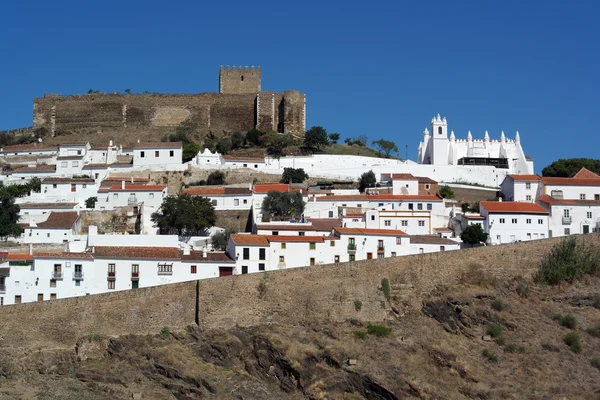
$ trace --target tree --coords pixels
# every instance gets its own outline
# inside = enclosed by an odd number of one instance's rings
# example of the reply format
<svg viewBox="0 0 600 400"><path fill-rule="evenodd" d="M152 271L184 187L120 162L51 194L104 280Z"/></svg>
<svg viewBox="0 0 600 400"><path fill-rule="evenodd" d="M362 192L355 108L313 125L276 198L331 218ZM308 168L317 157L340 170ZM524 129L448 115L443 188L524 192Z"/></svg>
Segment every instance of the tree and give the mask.
<svg viewBox="0 0 600 400"><path fill-rule="evenodd" d="M89 197L85 202L86 208L91 209L95 208L95 205L98 199L94 196L95 197Z"/></svg>
<svg viewBox="0 0 600 400"><path fill-rule="evenodd" d="M41 179L38 177L33 177L27 184L29 191L31 191L36 193L40 193L41 191Z"/></svg>
<svg viewBox="0 0 600 400"><path fill-rule="evenodd" d="M305 134L304 139L304 146L316 148L320 151L321 147L327 145L329 142L327 131L322 127L318 126L314 126L309 129Z"/></svg>
<svg viewBox="0 0 600 400"><path fill-rule="evenodd" d="M284 150L289 146L290 142L290 138L286 135L277 134L273 134L268 136L268 138L261 137L260 141L264 139L267 146L267 153L273 157L277 159L284 155L285 155Z"/></svg>
<svg viewBox="0 0 600 400"><path fill-rule="evenodd" d="M597 174L600 174L600 160L587 158L573 158L569 159L560 159L545 167L542 171L542 176L553 177L570 177L576 174L581 168L585 168Z"/></svg>
<svg viewBox="0 0 600 400"><path fill-rule="evenodd" d="M371 142L376 148L378 151L380 156L383 152L385 154L388 159L390 155L393 151L393 153L398 153L398 149L395 143L384 139L380 139L376 141Z"/></svg>
<svg viewBox="0 0 600 400"><path fill-rule="evenodd" d="M289 191L287 192L269 191L263 201L262 206L263 214L276 218L283 219L295 219L300 218L304 211L305 204L302 199L302 193L299 191Z"/></svg>
<svg viewBox="0 0 600 400"><path fill-rule="evenodd" d="M310 177L306 173L303 168L295 168L285 167L280 182L283 183L297 183L301 183Z"/></svg>
<svg viewBox="0 0 600 400"><path fill-rule="evenodd" d="M230 237L232 233L236 233L237 232L231 229L227 229L223 231L217 232L211 236L211 243L214 250L218 250L222 251L226 250L227 245Z"/></svg>
<svg viewBox="0 0 600 400"><path fill-rule="evenodd" d="M220 171L212 171L208 176L206 182L207 185L223 185L226 183L225 176L224 172Z"/></svg>
<svg viewBox="0 0 600 400"><path fill-rule="evenodd" d="M6 241L8 237L14 237L18 236L23 232L22 228L18 224L20 208L19 205L15 204L15 198L4 186L0 190L0 238L5 241Z"/></svg>
<svg viewBox="0 0 600 400"><path fill-rule="evenodd" d="M192 139L197 133L199 126L198 124L189 120L185 120L178 125L175 130L174 134L169 135L168 140L170 142L180 142L184 145L192 143Z"/></svg>
<svg viewBox="0 0 600 400"><path fill-rule="evenodd" d="M158 211L151 215L151 221L158 227L160 235L171 234L177 234L181 236L204 235L207 228L214 226L216 219L216 214L213 206L208 198L199 196L180 195L166 197L163 201Z"/></svg>
<svg viewBox="0 0 600 400"><path fill-rule="evenodd" d="M333 133L329 134L329 141L333 144L337 144L340 138L340 134L338 133Z"/></svg>
<svg viewBox="0 0 600 400"><path fill-rule="evenodd" d="M188 143L183 146L182 155L182 162L187 162L193 159L200 151L201 147L199 144L195 143Z"/></svg>
<svg viewBox="0 0 600 400"><path fill-rule="evenodd" d="M484 232L480 224L474 224L466 227L462 232L460 236L461 240L465 243L471 244L471 248L475 244L483 243L487 242L488 234Z"/></svg>
<svg viewBox="0 0 600 400"><path fill-rule="evenodd" d="M261 131L254 129L247 131L246 136L246 138L245 136L247 142L257 146L260 145L260 137L264 135L265 133Z"/></svg>
<svg viewBox="0 0 600 400"><path fill-rule="evenodd" d="M234 132L231 136L232 149L236 149L244 147L246 140L246 134L242 132Z"/></svg>
<svg viewBox="0 0 600 400"><path fill-rule="evenodd" d="M220 140L219 140L216 145L216 150L221 154L227 154L231 151L232 147L232 143L230 139L225 138Z"/></svg>
<svg viewBox="0 0 600 400"><path fill-rule="evenodd" d="M360 178L359 183L359 191L360 193L364 193L367 187L374 187L377 181L376 177L373 171L371 169L370 171L363 173Z"/></svg>
<svg viewBox="0 0 600 400"><path fill-rule="evenodd" d="M127 94L131 94L131 89L127 88L125 90L126 95Z"/></svg>
<svg viewBox="0 0 600 400"><path fill-rule="evenodd" d="M447 198L449 199L454 198L454 194L455 195L451 187L447 185L445 185L440 188L439 193L440 194L442 198Z"/></svg>

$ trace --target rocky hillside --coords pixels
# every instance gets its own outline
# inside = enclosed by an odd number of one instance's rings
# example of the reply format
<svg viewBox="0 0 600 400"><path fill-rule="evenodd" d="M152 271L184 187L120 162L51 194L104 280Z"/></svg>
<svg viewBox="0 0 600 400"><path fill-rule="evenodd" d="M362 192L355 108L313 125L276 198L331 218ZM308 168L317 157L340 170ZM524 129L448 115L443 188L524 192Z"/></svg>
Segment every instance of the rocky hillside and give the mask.
<svg viewBox="0 0 600 400"><path fill-rule="evenodd" d="M4 348L0 356L0 399L198 399L202 398L245 399L561 399L599 399L600 393L600 276L588 276L572 284L541 286L521 276L500 279L488 269L473 264L446 284L439 284L425 293L412 289L408 283L383 281L379 290L381 307L387 314L383 321L374 317L369 324L369 309L357 299L353 303L357 317L342 321L304 318L289 324L263 322L229 329L203 329L194 324L180 331L167 327L153 335L132 335L112 337L97 334L79 338L74 348ZM271 288L259 285L256 290L259 297L269 300ZM329 298L332 304L342 301L343 293L331 292ZM298 308L305 307L299 299Z"/></svg>

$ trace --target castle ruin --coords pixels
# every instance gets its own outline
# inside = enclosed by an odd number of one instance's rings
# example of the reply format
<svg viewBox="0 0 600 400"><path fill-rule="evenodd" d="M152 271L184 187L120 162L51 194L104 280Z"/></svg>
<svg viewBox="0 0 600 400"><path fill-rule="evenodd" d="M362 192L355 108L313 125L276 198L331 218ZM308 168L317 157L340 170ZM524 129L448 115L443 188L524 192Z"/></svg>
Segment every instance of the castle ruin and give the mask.
<svg viewBox="0 0 600 400"><path fill-rule="evenodd" d="M97 93L64 96L59 94L46 94L41 98L34 99L34 128L44 127L54 135L57 131L73 131L81 129L126 129L130 127L169 127L176 126L185 121L192 121L214 133L255 130L302 134L306 131L306 95L294 90L287 90L282 93L261 90L261 69L253 67L221 67L219 74L219 93L210 92L195 94L143 94Z"/></svg>

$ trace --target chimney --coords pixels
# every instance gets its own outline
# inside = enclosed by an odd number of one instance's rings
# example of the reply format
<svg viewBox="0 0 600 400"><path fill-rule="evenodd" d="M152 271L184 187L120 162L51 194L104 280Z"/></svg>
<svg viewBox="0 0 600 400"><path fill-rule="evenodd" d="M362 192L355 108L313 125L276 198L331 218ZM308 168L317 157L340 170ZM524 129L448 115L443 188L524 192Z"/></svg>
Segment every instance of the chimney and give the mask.
<svg viewBox="0 0 600 400"><path fill-rule="evenodd" d="M29 244L29 254L32 255L33 253L33 244Z"/></svg>
<svg viewBox="0 0 600 400"><path fill-rule="evenodd" d="M69 251L69 244L70 243L66 242L64 244L64 249L63 249L65 253L68 253Z"/></svg>
<svg viewBox="0 0 600 400"><path fill-rule="evenodd" d="M132 185L134 182L134 178L135 177L131 176L131 181Z"/></svg>
<svg viewBox="0 0 600 400"><path fill-rule="evenodd" d="M190 247L186 245L185 247L184 245L183 251L183 255L190 255Z"/></svg>
<svg viewBox="0 0 600 400"><path fill-rule="evenodd" d="M30 227L37 227L37 225L35 220L36 219L32 217L30 220Z"/></svg>
<svg viewBox="0 0 600 400"><path fill-rule="evenodd" d="M109 142L109 146L112 147L113 146L113 142L111 139Z"/></svg>
<svg viewBox="0 0 600 400"><path fill-rule="evenodd" d="M124 190L125 190L125 180L122 180L121 189Z"/></svg>
<svg viewBox="0 0 600 400"><path fill-rule="evenodd" d="M91 253L94 254L95 252L95 246L92 246L91 249Z"/></svg>
<svg viewBox="0 0 600 400"><path fill-rule="evenodd" d="M202 252L203 258L207 258L207 253L206 246L204 246Z"/></svg>

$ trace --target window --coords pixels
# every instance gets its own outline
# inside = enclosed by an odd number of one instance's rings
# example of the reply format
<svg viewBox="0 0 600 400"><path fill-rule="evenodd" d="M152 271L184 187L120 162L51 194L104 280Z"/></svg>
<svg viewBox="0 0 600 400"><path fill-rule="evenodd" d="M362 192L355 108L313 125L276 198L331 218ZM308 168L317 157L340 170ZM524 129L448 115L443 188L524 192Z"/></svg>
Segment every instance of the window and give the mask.
<svg viewBox="0 0 600 400"><path fill-rule="evenodd" d="M396 252L391 252L391 257L396 257Z"/></svg>
<svg viewBox="0 0 600 400"><path fill-rule="evenodd" d="M53 184L52 186L54 190L55 189L57 188L57 184Z"/></svg>
<svg viewBox="0 0 600 400"><path fill-rule="evenodd" d="M505 218L500 218L499 221L499 223L504 224L505 222Z"/></svg>
<svg viewBox="0 0 600 400"><path fill-rule="evenodd" d="M445 246L440 246L440 251L445 251Z"/></svg>
<svg viewBox="0 0 600 400"><path fill-rule="evenodd" d="M66 161L62 161L61 164L61 168L67 168L68 166L68 162Z"/></svg>
<svg viewBox="0 0 600 400"><path fill-rule="evenodd" d="M20 304L21 302L21 295L15 295L15 299L14 303L16 304Z"/></svg>
<svg viewBox="0 0 600 400"><path fill-rule="evenodd" d="M247 274L248 272L248 267L247 265L243 265L242 268L242 274Z"/></svg>
<svg viewBox="0 0 600 400"><path fill-rule="evenodd" d="M408 208L409 210L413 210L414 209L413 204L414 203L408 203Z"/></svg>
<svg viewBox="0 0 600 400"><path fill-rule="evenodd" d="M543 224L543 219L538 219L538 224Z"/></svg>
<svg viewBox="0 0 600 400"><path fill-rule="evenodd" d="M243 248L243 260L249 260L250 256L249 257L250 251L250 249L248 248Z"/></svg>
<svg viewBox="0 0 600 400"><path fill-rule="evenodd" d="M349 256L349 261L351 262L355 261L355 256L356 255L352 254L350 255Z"/></svg>
<svg viewBox="0 0 600 400"><path fill-rule="evenodd" d="M592 218L592 212L587 212L587 218L590 219Z"/></svg>
<svg viewBox="0 0 600 400"><path fill-rule="evenodd" d="M580 194L580 200L586 200L586 195L584 194Z"/></svg>
<svg viewBox="0 0 600 400"><path fill-rule="evenodd" d="M246 168L247 166L247 164L243 164L243 167Z"/></svg>
<svg viewBox="0 0 600 400"><path fill-rule="evenodd" d="M243 204L247 204L247 199L243 199Z"/></svg>
<svg viewBox="0 0 600 400"><path fill-rule="evenodd" d="M532 196L530 195L526 195L526 199L527 201L531 201L532 200Z"/></svg>
<svg viewBox="0 0 600 400"><path fill-rule="evenodd" d="M37 301L39 302L42 302L43 300L43 293L39 294L38 295Z"/></svg>
<svg viewBox="0 0 600 400"><path fill-rule="evenodd" d="M527 233L526 235L526 239L529 240L531 240L532 236L531 237L531 233Z"/></svg>
<svg viewBox="0 0 600 400"><path fill-rule="evenodd" d="M281 243L281 249L286 249L286 243Z"/></svg>
<svg viewBox="0 0 600 400"><path fill-rule="evenodd" d="M57 296L57 294L55 293L51 293L50 296L50 300L56 300Z"/></svg>
<svg viewBox="0 0 600 400"><path fill-rule="evenodd" d="M266 249L264 248L260 248L259 251L259 260L266 260Z"/></svg>
<svg viewBox="0 0 600 400"><path fill-rule="evenodd" d="M418 226L420 227L424 227L425 225L425 221L423 220L419 220L418 222Z"/></svg>
<svg viewBox="0 0 600 400"><path fill-rule="evenodd" d="M528 218L527 220L526 218L526 222L527 224L531 224L531 222L532 220Z"/></svg>
<svg viewBox="0 0 600 400"><path fill-rule="evenodd" d="M377 252L377 258L384 258L385 256L383 252L379 252L378 254Z"/></svg>
<svg viewBox="0 0 600 400"><path fill-rule="evenodd" d="M339 263L340 261L340 256L338 255L334 255L334 263Z"/></svg>
<svg viewBox="0 0 600 400"><path fill-rule="evenodd" d="M348 205L346 204L342 204L342 207L346 207Z"/></svg>
<svg viewBox="0 0 600 400"><path fill-rule="evenodd" d="M309 250L315 250L316 248L316 243L312 242L313 243L309 243Z"/></svg>
<svg viewBox="0 0 600 400"><path fill-rule="evenodd" d="M315 258L311 257L309 262L310 266L314 266L315 264Z"/></svg>
<svg viewBox="0 0 600 400"><path fill-rule="evenodd" d="M77 150L77 155L81 155L81 150Z"/></svg>
<svg viewBox="0 0 600 400"><path fill-rule="evenodd" d="M217 206L217 200L211 200L211 204L214 206Z"/></svg>
<svg viewBox="0 0 600 400"><path fill-rule="evenodd" d="M149 193L149 198L152 199L154 198L154 193Z"/></svg>
<svg viewBox="0 0 600 400"><path fill-rule="evenodd" d="M76 192L76 184L71 184L71 192Z"/></svg>
<svg viewBox="0 0 600 400"><path fill-rule="evenodd" d="M570 212L569 209L564 209L563 214L564 217L568 218L570 216Z"/></svg>
<svg viewBox="0 0 600 400"><path fill-rule="evenodd" d="M118 198L118 193L114 193L113 198L116 199Z"/></svg>
<svg viewBox="0 0 600 400"><path fill-rule="evenodd" d="M140 153L140 157L143 158L145 158L145 151L141 151Z"/></svg>
<svg viewBox="0 0 600 400"><path fill-rule="evenodd" d="M517 218L512 218L512 221L510 221L514 224L518 223L517 222Z"/></svg>
<svg viewBox="0 0 600 400"><path fill-rule="evenodd" d="M52 279L50 281L50 287L56 287L56 280Z"/></svg>
<svg viewBox="0 0 600 400"><path fill-rule="evenodd" d="M170 150L169 155L170 157L174 157L174 151L172 150Z"/></svg>
<svg viewBox="0 0 600 400"><path fill-rule="evenodd" d="M73 161L72 164L73 167L78 167L78 161Z"/></svg>
<svg viewBox="0 0 600 400"><path fill-rule="evenodd" d="M525 188L528 190L532 189L531 188L531 182L530 184L529 182L525 184Z"/></svg>
<svg viewBox="0 0 600 400"><path fill-rule="evenodd" d="M391 220L385 220L384 222L384 226L389 226L387 227L391 226Z"/></svg>
<svg viewBox="0 0 600 400"><path fill-rule="evenodd" d="M402 220L401 222L401 226L405 227L408 226L408 220Z"/></svg>
<svg viewBox="0 0 600 400"><path fill-rule="evenodd" d="M375 215L371 215L371 221L374 221L375 219Z"/></svg>
<svg viewBox="0 0 600 400"><path fill-rule="evenodd" d="M139 287L139 281L135 280L132 280L132 289L138 289Z"/></svg>
<svg viewBox="0 0 600 400"><path fill-rule="evenodd" d="M333 218L333 211L329 211L328 213L328 217L331 218Z"/></svg>
<svg viewBox="0 0 600 400"><path fill-rule="evenodd" d="M400 245L401 243L401 237L396 237L396 244Z"/></svg>
<svg viewBox="0 0 600 400"><path fill-rule="evenodd" d="M417 210L423 210L423 204L421 203L417 203Z"/></svg>
<svg viewBox="0 0 600 400"><path fill-rule="evenodd" d="M564 234L566 235L570 235L570 228L564 228Z"/></svg>
<svg viewBox="0 0 600 400"><path fill-rule="evenodd" d="M239 206L239 199L234 199L234 206Z"/></svg>
<svg viewBox="0 0 600 400"><path fill-rule="evenodd" d="M299 236L305 236L305 232L299 232Z"/></svg>
<svg viewBox="0 0 600 400"><path fill-rule="evenodd" d="M258 270L261 271L265 271L265 264L263 263L259 263L258 266Z"/></svg>
<svg viewBox="0 0 600 400"><path fill-rule="evenodd" d="M155 151L155 158L158 158L159 156L159 151L157 151L159 150Z"/></svg>
<svg viewBox="0 0 600 400"><path fill-rule="evenodd" d="M172 268L173 264L162 263L159 263L158 266L158 274L161 275L172 275Z"/></svg>
<svg viewBox="0 0 600 400"><path fill-rule="evenodd" d="M595 194L594 196L594 200L598 200L596 201L600 200L600 194Z"/></svg>
<svg viewBox="0 0 600 400"><path fill-rule="evenodd" d="M282 256L279 256L279 263L284 263L285 261L285 260L284 256L280 255Z"/></svg>
<svg viewBox="0 0 600 400"><path fill-rule="evenodd" d="M109 278L112 277L114 278L116 275L116 265L114 264L108 264L108 276Z"/></svg>
<svg viewBox="0 0 600 400"><path fill-rule="evenodd" d="M254 168L258 168L258 165L256 164L254 164Z"/></svg>
<svg viewBox="0 0 600 400"><path fill-rule="evenodd" d="M362 208L362 204L357 204L356 208L357 207L358 208Z"/></svg>
<svg viewBox="0 0 600 400"><path fill-rule="evenodd" d="M330 247L335 247L335 241L334 240L330 240Z"/></svg>
<svg viewBox="0 0 600 400"><path fill-rule="evenodd" d="M109 280L107 281L108 287L108 289L115 289L115 281L113 280Z"/></svg>
<svg viewBox="0 0 600 400"><path fill-rule="evenodd" d="M279 232L277 231L272 231L272 235L274 236L278 236L279 234Z"/></svg>
<svg viewBox="0 0 600 400"><path fill-rule="evenodd" d="M425 184L425 189L428 190L430 189L430 184Z"/></svg>
<svg viewBox="0 0 600 400"><path fill-rule="evenodd" d="M427 203L427 210L431 211L432 209L432 203Z"/></svg>
<svg viewBox="0 0 600 400"><path fill-rule="evenodd" d="M82 184L82 188L85 189L87 188L87 184Z"/></svg>
<svg viewBox="0 0 600 400"><path fill-rule="evenodd" d="M192 274L196 274L197 272L197 266L195 265L191 265L190 268L190 273Z"/></svg>

